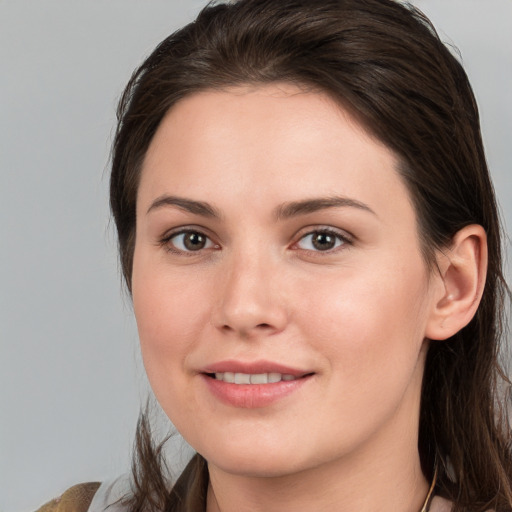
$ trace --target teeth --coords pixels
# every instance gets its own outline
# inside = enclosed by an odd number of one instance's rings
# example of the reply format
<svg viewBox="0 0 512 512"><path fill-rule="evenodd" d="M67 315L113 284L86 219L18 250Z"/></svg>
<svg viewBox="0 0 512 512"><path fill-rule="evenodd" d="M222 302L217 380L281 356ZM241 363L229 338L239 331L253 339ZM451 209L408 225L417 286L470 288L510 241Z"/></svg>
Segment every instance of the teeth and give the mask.
<svg viewBox="0 0 512 512"><path fill-rule="evenodd" d="M235 381L235 373L229 372L225 372L223 378L222 378L218 380L223 380L226 382L230 383L234 383ZM222 377L222 374L218 374L221 375ZM217 373L216 376L217 378Z"/></svg>
<svg viewBox="0 0 512 512"><path fill-rule="evenodd" d="M264 373L265 374L258 374L250 375L250 383L253 384L267 384L268 382L268 374Z"/></svg>
<svg viewBox="0 0 512 512"><path fill-rule="evenodd" d="M234 378L235 376L235 384L250 384L251 382L250 378L252 377L248 374L239 373L235 373Z"/></svg>
<svg viewBox="0 0 512 512"><path fill-rule="evenodd" d="M276 383L282 381L289 381L296 380L295 376L287 374L283 374L272 372L270 373L254 374L236 373L230 372L226 372L222 373L215 373L215 379L229 383L242 384L259 384Z"/></svg>
<svg viewBox="0 0 512 512"><path fill-rule="evenodd" d="M271 383L280 382L282 378L282 375L279 373L269 373L268 376L268 382Z"/></svg>

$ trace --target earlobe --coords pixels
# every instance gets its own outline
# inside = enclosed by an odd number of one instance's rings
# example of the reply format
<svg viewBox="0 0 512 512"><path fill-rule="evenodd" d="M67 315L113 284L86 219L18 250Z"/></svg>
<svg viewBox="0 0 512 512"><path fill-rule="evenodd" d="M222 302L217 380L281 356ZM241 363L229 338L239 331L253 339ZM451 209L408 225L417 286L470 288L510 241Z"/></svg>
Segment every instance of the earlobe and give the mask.
<svg viewBox="0 0 512 512"><path fill-rule="evenodd" d="M469 225L460 230L453 238L451 246L438 254L437 262L440 274L435 277L438 282L438 286L434 293L432 308L425 335L428 339L437 340L444 340L454 335L471 321L476 312L484 290L487 268L487 240L485 231L481 225Z"/></svg>

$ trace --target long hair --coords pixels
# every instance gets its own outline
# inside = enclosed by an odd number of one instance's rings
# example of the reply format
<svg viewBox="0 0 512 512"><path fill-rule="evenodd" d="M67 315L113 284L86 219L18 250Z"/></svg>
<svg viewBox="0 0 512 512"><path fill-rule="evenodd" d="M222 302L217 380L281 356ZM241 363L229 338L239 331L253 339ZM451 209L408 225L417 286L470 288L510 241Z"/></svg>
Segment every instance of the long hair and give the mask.
<svg viewBox="0 0 512 512"><path fill-rule="evenodd" d="M500 221L482 145L477 105L467 77L461 65L440 40L429 20L417 8L391 0L241 0L224 4L209 4L195 21L165 39L133 74L118 105L118 126L113 145L110 204L117 227L122 271L129 291L135 238L135 216L136 196L143 157L164 115L181 99L196 92L241 84L293 83L327 93L355 116L364 128L393 151L400 160L399 170L415 206L425 263L434 271L434 251L447 247L457 231L470 224L481 224L487 233L489 260L487 279L479 309L469 325L448 340L432 342L427 356L422 392L419 434L419 453L425 477L431 478L436 460L439 472L436 492L454 502L456 511L512 510L512 471L511 428L505 405L510 402L509 381L499 364L500 342L503 337L505 304L509 293L502 272ZM136 491L132 503L132 510L202 510L207 476L205 461L197 455L172 489L151 486L158 469L159 449L152 446L148 423L143 414L139 427L137 444L139 464L135 466ZM188 493L202 498L193 505L185 501Z"/></svg>

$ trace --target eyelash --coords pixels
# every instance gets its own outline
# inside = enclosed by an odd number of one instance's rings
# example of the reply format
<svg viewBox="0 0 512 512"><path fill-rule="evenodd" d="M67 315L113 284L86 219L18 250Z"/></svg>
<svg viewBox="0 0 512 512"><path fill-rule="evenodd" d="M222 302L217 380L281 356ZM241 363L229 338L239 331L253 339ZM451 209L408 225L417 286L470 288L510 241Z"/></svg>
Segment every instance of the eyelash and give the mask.
<svg viewBox="0 0 512 512"><path fill-rule="evenodd" d="M181 255L192 256L199 253L205 249L220 249L219 245L214 243L209 236L199 229L194 229L190 228L188 229L183 229L166 235L160 240L159 245L163 246L168 252ZM186 235L191 234L198 235L206 240L206 247L202 247L197 250L190 250L178 248L173 243L173 239ZM184 239L182 245L187 242Z"/></svg>
<svg viewBox="0 0 512 512"><path fill-rule="evenodd" d="M300 236L297 242L294 243L292 247L297 247L300 242L305 240L308 237L312 237L315 235L326 235L334 238L335 246L326 250L304 249L303 250L316 254L332 254L345 249L353 244L353 238L346 233L339 231L329 227L321 227L314 229L310 228ZM300 248L294 249L299 250Z"/></svg>
<svg viewBox="0 0 512 512"><path fill-rule="evenodd" d="M204 250L216 250L220 249L220 245L214 243L211 238L202 231L198 229L193 229L189 228L180 230L166 235L159 241L159 245L163 246L169 252L180 255L193 256L200 253ZM301 235L297 241L292 244L292 250L300 250L299 243L303 241L308 237L316 235L324 235L334 237L334 247L324 250L304 248L303 250L314 254L331 254L345 249L353 244L353 238L346 233L339 231L329 227L321 227L314 229L310 228ZM197 235L205 239L205 246L195 250L187 250L187 248L179 248L173 243L173 239L177 239L178 237L188 235ZM183 247L186 242L183 238L181 244Z"/></svg>

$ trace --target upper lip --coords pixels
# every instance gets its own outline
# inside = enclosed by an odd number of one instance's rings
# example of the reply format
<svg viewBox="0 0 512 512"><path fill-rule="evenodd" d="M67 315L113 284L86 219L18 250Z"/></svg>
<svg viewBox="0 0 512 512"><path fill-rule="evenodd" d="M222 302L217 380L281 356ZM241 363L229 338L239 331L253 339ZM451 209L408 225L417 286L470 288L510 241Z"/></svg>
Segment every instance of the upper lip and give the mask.
<svg viewBox="0 0 512 512"><path fill-rule="evenodd" d="M262 360L250 362L231 360L227 360L225 361L221 361L207 365L201 371L201 373L223 373L228 372L250 374L277 373L291 375L295 377L300 377L314 372L310 371L304 370L287 366L279 363Z"/></svg>

